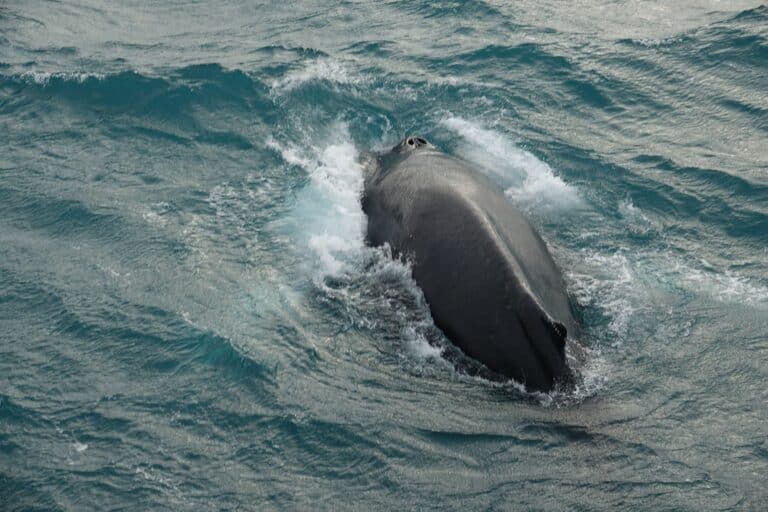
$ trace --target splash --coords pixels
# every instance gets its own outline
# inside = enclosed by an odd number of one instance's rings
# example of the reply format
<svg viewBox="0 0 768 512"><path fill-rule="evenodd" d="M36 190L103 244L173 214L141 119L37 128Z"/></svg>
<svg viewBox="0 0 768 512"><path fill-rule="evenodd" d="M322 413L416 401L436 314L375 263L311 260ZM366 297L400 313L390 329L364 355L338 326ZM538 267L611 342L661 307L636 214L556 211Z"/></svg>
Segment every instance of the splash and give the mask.
<svg viewBox="0 0 768 512"><path fill-rule="evenodd" d="M482 127L480 124L457 117L449 117L441 121L442 125L461 136L465 142L459 149L459 153L468 160L478 165L506 188L505 193L514 202L526 210L534 210L542 212L556 211L578 207L582 202L575 188L566 183L554 173L551 167L529 152L518 147L502 133Z"/></svg>
<svg viewBox="0 0 768 512"><path fill-rule="evenodd" d="M345 260L363 247L365 218L360 205L363 182L363 175L358 152L350 140L348 126L341 124L334 128L335 138L325 144L315 145L309 144L305 149L271 140L267 144L280 153L285 162L303 167L309 175L311 186L301 192L294 215L296 223L306 240L306 245L319 260L321 274L337 274L342 270Z"/></svg>

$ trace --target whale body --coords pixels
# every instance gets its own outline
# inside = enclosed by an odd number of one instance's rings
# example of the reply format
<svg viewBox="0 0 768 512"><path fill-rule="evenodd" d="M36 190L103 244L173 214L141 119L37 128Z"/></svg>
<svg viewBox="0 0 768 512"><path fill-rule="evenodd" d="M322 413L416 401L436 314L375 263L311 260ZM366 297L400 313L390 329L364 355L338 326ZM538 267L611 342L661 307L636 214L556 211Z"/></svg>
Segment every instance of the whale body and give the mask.
<svg viewBox="0 0 768 512"><path fill-rule="evenodd" d="M502 190L487 177L463 160L444 154L421 137L412 136L405 139L389 151L374 156L367 166L362 201L363 210L367 216L366 242L374 246L389 244L394 256L411 262L413 277L423 292L436 326L462 351L494 372L523 383L528 390L548 391L560 383L570 382L572 374L566 363L565 346L568 333L576 333L577 326L562 276L543 241L524 216L504 195Z"/></svg>

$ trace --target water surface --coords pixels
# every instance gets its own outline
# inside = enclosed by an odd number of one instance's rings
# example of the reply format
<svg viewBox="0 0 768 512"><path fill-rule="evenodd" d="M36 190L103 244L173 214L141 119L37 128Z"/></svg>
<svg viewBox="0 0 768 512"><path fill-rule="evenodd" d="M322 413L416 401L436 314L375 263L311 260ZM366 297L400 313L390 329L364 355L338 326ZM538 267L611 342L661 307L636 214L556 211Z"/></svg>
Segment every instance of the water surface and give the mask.
<svg viewBox="0 0 768 512"><path fill-rule="evenodd" d="M768 450L768 9L757 2L519 2L316 2L263 4L177 1L165 3L33 0L0 6L0 508L7 510L257 510L269 509L570 510L765 510ZM446 152L467 159L492 176L538 228L562 270L585 330L569 351L581 354L578 388L566 393L528 394L514 383L493 383L452 364L452 348L435 326L407 267L363 245L365 218L359 206L364 152L386 148L417 132Z"/></svg>

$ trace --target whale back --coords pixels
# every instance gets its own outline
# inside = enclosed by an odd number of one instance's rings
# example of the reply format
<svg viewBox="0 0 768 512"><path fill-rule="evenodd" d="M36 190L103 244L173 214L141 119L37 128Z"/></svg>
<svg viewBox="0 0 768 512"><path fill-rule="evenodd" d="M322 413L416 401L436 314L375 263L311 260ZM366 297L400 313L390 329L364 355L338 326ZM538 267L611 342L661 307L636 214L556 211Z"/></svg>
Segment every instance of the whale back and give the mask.
<svg viewBox="0 0 768 512"><path fill-rule="evenodd" d="M427 143L413 148L401 144L373 161L365 181L363 208L368 217L367 240L372 245L390 244L395 255L411 261L414 278L424 293L436 325L464 352L497 372L523 382L531 389L548 390L559 380L568 380L570 373L565 362L564 348L567 334L577 328L561 274L542 239L518 209L511 204L496 185L464 161L444 154Z"/></svg>

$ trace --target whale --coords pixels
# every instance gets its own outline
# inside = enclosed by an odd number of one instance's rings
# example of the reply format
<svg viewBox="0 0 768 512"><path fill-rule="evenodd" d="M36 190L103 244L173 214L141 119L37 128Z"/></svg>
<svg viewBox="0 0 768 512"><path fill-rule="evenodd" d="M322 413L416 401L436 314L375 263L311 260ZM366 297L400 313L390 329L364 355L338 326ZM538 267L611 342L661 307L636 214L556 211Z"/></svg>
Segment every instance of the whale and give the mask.
<svg viewBox="0 0 768 512"><path fill-rule="evenodd" d="M366 164L361 204L367 218L366 243L372 246L389 246L392 256L410 264L412 276L424 296L435 324L456 347L498 376L523 384L528 391L547 392L573 383L573 373L566 361L565 346L578 327L562 274L541 237L495 182L464 160L444 153L420 136L408 136L388 151L371 153Z"/></svg>

